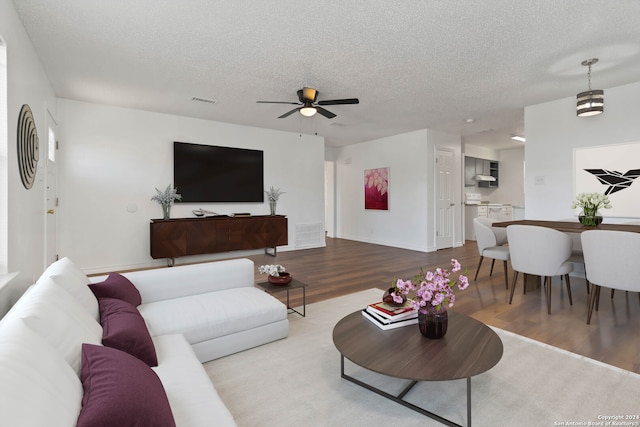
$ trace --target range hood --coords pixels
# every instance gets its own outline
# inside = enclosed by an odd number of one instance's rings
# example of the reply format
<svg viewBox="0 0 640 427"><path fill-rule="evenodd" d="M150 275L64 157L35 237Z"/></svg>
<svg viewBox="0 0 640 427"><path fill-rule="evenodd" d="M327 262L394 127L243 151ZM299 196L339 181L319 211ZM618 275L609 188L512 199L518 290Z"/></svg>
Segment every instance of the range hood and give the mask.
<svg viewBox="0 0 640 427"><path fill-rule="evenodd" d="M492 176L486 175L477 175L473 178L477 181L496 181L496 178Z"/></svg>

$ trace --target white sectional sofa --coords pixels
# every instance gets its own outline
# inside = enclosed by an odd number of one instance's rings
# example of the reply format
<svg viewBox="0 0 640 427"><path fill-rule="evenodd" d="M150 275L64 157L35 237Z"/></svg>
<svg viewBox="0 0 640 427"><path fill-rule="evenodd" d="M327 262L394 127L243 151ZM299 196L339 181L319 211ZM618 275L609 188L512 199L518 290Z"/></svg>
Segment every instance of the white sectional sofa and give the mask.
<svg viewBox="0 0 640 427"><path fill-rule="evenodd" d="M148 270L116 275L89 278L66 258L51 265L0 322L0 425L11 427L109 425L166 426L236 426L233 419L200 363L286 337L289 329L286 306L270 295L254 287L254 266L252 261L243 259Z"/></svg>

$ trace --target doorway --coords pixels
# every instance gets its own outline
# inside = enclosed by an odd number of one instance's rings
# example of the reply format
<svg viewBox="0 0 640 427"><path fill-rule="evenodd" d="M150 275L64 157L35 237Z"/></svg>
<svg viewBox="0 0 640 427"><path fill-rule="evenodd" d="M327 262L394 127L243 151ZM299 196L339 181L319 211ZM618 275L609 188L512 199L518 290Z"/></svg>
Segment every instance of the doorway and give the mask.
<svg viewBox="0 0 640 427"><path fill-rule="evenodd" d="M57 236L58 198L57 181L58 179L56 157L58 144L56 136L57 124L48 108L47 111L47 144L45 168L45 249L44 269L58 259L57 244Z"/></svg>
<svg viewBox="0 0 640 427"><path fill-rule="evenodd" d="M436 249L453 248L454 238L454 230L453 230L455 210L453 183L454 163L454 152L446 149L436 148L436 205Z"/></svg>

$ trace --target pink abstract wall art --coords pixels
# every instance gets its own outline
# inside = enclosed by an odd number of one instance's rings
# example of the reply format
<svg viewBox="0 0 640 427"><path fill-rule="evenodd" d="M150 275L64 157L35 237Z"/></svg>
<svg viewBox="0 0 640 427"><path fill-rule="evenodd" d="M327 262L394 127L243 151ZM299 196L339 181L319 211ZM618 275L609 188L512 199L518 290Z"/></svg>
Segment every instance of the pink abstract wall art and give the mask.
<svg viewBox="0 0 640 427"><path fill-rule="evenodd" d="M388 210L389 180L389 167L384 168L370 169L364 171L364 181L365 209L378 210Z"/></svg>

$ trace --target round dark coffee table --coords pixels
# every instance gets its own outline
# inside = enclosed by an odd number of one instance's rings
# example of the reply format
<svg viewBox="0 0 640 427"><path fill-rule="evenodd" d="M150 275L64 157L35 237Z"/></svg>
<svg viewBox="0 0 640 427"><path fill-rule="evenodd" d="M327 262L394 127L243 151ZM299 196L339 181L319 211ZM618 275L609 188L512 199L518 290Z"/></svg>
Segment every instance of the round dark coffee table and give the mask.
<svg viewBox="0 0 640 427"><path fill-rule="evenodd" d="M423 337L415 325L388 330L382 330L363 317L360 310L340 319L333 331L333 340L336 347L341 354L341 377L414 410L450 426L460 426L438 415L403 400L403 398L418 381L441 381L461 379L467 379L467 426L471 427L471 377L487 371L498 363L503 353L502 342L496 333L486 325L461 313L449 311L448 315L449 323L447 333L444 338L434 340ZM366 369L388 376L412 380L410 384L397 396L385 392L344 373L344 357Z"/></svg>

